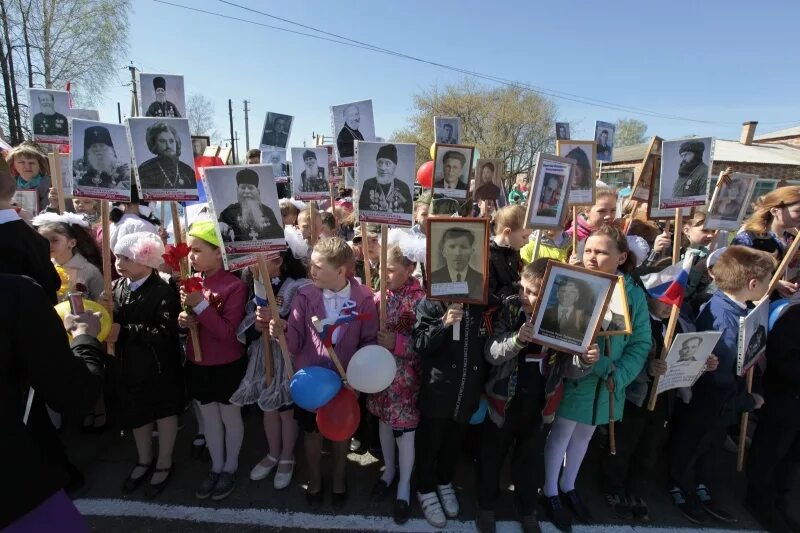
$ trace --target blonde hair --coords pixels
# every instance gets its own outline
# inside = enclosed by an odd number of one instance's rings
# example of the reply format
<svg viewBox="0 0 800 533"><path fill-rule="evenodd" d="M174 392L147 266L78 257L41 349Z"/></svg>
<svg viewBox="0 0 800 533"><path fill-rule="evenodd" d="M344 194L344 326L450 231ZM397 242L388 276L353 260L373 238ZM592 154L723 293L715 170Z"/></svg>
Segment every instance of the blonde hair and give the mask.
<svg viewBox="0 0 800 533"><path fill-rule="evenodd" d="M500 233L507 228L512 231L516 231L524 228L525 222L525 208L520 205L509 205L497 210L494 214L494 229L496 235Z"/></svg>
<svg viewBox="0 0 800 533"><path fill-rule="evenodd" d="M338 237L329 237L319 239L313 249L313 253L319 254L331 265L336 268L354 263L354 254L352 249L346 241Z"/></svg>
<svg viewBox="0 0 800 533"><path fill-rule="evenodd" d="M800 202L800 187L796 186L785 186L776 189L758 198L754 203L754 211L750 217L744 222L744 230L757 234L764 234L768 232L773 219L771 209L776 208L783 208Z"/></svg>
<svg viewBox="0 0 800 533"><path fill-rule="evenodd" d="M734 245L728 247L721 255L713 267L714 280L721 290L730 292L742 289L753 279L760 280L772 275L776 266L776 260L766 252L739 245Z"/></svg>
<svg viewBox="0 0 800 533"><path fill-rule="evenodd" d="M601 198L607 197L611 197L616 200L618 196L616 189L601 187L596 190L596 198L595 203Z"/></svg>
<svg viewBox="0 0 800 533"><path fill-rule="evenodd" d="M46 153L36 144L32 142L25 142L13 148L7 153L5 158L12 170L12 175L17 174L14 164L14 159L18 157L22 158L35 159L39 166L41 175L49 175L49 166Z"/></svg>
<svg viewBox="0 0 800 533"><path fill-rule="evenodd" d="M697 209L695 209L691 217L684 220L684 227L693 227L704 226L707 216L707 212Z"/></svg>

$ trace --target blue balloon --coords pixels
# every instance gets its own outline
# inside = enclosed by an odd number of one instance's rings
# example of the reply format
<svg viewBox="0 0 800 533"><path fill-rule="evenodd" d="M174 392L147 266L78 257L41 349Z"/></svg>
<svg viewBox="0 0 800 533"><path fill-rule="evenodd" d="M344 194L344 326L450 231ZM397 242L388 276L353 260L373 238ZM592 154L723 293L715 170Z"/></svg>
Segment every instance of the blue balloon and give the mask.
<svg viewBox="0 0 800 533"><path fill-rule="evenodd" d="M768 330L771 331L774 325L785 309L789 305L789 301L786 297L782 299L776 300L770 303L769 310L769 315Z"/></svg>
<svg viewBox="0 0 800 533"><path fill-rule="evenodd" d="M293 401L300 407L309 411L313 411L326 404L337 395L342 386L342 382L338 374L327 368L315 366L310 366L296 372L290 381L289 388Z"/></svg>
<svg viewBox="0 0 800 533"><path fill-rule="evenodd" d="M487 413L488 407L488 402L485 397L481 397L478 407L471 417L469 423L473 425L477 425L483 423Z"/></svg>

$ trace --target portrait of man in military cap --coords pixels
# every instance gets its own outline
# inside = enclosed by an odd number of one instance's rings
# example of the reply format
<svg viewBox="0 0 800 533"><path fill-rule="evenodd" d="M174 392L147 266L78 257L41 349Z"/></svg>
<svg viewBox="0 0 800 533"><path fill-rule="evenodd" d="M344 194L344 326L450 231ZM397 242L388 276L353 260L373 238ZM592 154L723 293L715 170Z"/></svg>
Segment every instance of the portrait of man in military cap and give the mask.
<svg viewBox="0 0 800 533"><path fill-rule="evenodd" d="M191 138L187 119L129 118L127 122L134 151L134 160L137 165L139 183L147 200L160 199L188 199L185 195L197 197L197 186L191 149ZM183 191L179 193L162 192L167 190ZM156 190L152 195L148 190Z"/></svg>
<svg viewBox="0 0 800 533"><path fill-rule="evenodd" d="M413 196L412 189L414 181L415 144L390 144L375 142L359 142L356 166L360 188L358 208L360 221L382 223L399 223L403 225L410 225L413 211Z"/></svg>
<svg viewBox="0 0 800 533"><path fill-rule="evenodd" d="M68 113L68 93L61 91L56 91L40 89L29 89L31 123L34 140L38 142L67 142L69 134Z"/></svg>
<svg viewBox="0 0 800 533"><path fill-rule="evenodd" d="M177 75L138 73L138 85L140 106L139 110L140 116L166 118L186 118L186 108L183 76Z"/></svg>

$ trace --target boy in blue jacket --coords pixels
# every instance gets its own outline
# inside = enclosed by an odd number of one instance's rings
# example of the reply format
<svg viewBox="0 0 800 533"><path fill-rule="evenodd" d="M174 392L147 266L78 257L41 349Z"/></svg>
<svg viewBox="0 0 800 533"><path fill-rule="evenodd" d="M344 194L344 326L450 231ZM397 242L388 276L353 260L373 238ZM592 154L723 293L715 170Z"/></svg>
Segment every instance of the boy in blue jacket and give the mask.
<svg viewBox="0 0 800 533"><path fill-rule="evenodd" d="M674 501L686 518L697 524L704 524L707 514L723 522L731 523L737 521L732 515L720 508L712 498L709 486L713 483L715 458L721 455L727 426L736 424L741 413L759 408L765 403L762 396L746 392L744 380L736 374L739 319L748 315L752 303L765 296L776 262L768 253L741 246L730 246L719 258L714 267L714 276L718 289L701 309L696 322L697 331L721 331L722 335L713 352L719 360L718 368L701 376L692 389L692 399L685 408L675 413L673 436L670 452L670 472L675 486L671 491Z"/></svg>

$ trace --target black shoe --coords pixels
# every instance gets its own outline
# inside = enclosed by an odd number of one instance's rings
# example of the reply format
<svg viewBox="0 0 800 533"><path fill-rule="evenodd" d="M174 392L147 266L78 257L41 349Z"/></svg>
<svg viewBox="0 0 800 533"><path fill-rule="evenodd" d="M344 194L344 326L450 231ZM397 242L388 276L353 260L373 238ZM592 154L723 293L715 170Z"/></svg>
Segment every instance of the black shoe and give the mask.
<svg viewBox="0 0 800 533"><path fill-rule="evenodd" d="M541 533L541 530L536 513L535 512L528 515L522 516L521 515L520 520L521 526L523 533Z"/></svg>
<svg viewBox="0 0 800 533"><path fill-rule="evenodd" d="M146 468L145 472L139 477L133 478L130 474L123 484L123 492L128 493L135 491L140 485L145 478L152 472L155 467L155 460L149 464L136 463L134 470L138 467L142 467Z"/></svg>
<svg viewBox="0 0 800 533"><path fill-rule="evenodd" d="M618 517L625 520L630 520L633 518L633 514L631 502L624 493L614 493L612 494L606 494L605 498L613 513Z"/></svg>
<svg viewBox="0 0 800 533"><path fill-rule="evenodd" d="M583 523L592 523L592 518L591 513L578 494L574 489L564 494L567 500L567 505L579 521Z"/></svg>
<svg viewBox="0 0 800 533"><path fill-rule="evenodd" d="M478 508L475 521L478 533L496 533L496 523L494 511L479 509Z"/></svg>
<svg viewBox="0 0 800 533"><path fill-rule="evenodd" d="M398 499L395 502L393 512L393 517L396 524L401 525L405 524L409 520L411 511L410 510L410 503L404 500Z"/></svg>
<svg viewBox="0 0 800 533"><path fill-rule="evenodd" d="M385 500L390 491L390 485L386 483L383 479L378 479L378 481L374 484L370 493L370 502L381 502Z"/></svg>
<svg viewBox="0 0 800 533"><path fill-rule="evenodd" d="M631 509L632 513L634 519L646 522L650 521L649 510L647 504L643 498L633 495L629 495L628 499L631 505Z"/></svg>
<svg viewBox="0 0 800 533"><path fill-rule="evenodd" d="M673 501L683 516L688 520L695 524L704 525L708 516L700 506L696 497L689 499L687 499L683 492L677 487L673 487L670 491Z"/></svg>
<svg viewBox="0 0 800 533"><path fill-rule="evenodd" d="M345 486L345 491L340 493L332 492L331 497L331 504L334 509L341 509L347 501L347 489Z"/></svg>
<svg viewBox="0 0 800 533"><path fill-rule="evenodd" d="M166 472L167 474L161 482L157 483L151 483L146 487L145 492L145 498L154 498L161 493L171 479L174 468L174 464L169 467L164 469L154 469L153 474Z"/></svg>
<svg viewBox="0 0 800 533"><path fill-rule="evenodd" d="M708 514L722 522L730 524L738 522L738 519L730 513L719 506L712 498L710 492L706 486L701 483L696 489L696 494L702 507Z"/></svg>
<svg viewBox="0 0 800 533"><path fill-rule="evenodd" d="M324 500L323 489L322 485L320 485L320 490L314 493L309 492L306 488L306 500L309 506L313 509L318 509L322 504Z"/></svg>
<svg viewBox="0 0 800 533"><path fill-rule="evenodd" d="M549 518L553 525L558 529L566 533L571 533L572 529L571 525L572 521L570 515L563 506L559 496L544 496L545 506Z"/></svg>

